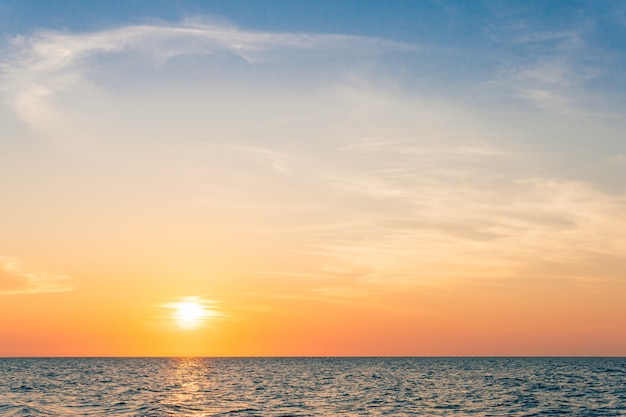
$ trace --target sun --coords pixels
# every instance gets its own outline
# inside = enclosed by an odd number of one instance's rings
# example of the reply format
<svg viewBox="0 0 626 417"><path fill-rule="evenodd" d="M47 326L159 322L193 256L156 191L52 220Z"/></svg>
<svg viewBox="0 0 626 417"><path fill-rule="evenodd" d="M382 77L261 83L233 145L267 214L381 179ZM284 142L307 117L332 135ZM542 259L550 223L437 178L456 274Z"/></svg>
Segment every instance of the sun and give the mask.
<svg viewBox="0 0 626 417"><path fill-rule="evenodd" d="M185 323L190 325L199 323L207 314L207 311L200 305L194 302L179 302L174 313L179 322Z"/></svg>
<svg viewBox="0 0 626 417"><path fill-rule="evenodd" d="M171 310L171 317L179 328L187 330L195 329L210 319L220 314L213 307L211 300L205 300L200 297L186 297L179 301L165 304L161 306Z"/></svg>

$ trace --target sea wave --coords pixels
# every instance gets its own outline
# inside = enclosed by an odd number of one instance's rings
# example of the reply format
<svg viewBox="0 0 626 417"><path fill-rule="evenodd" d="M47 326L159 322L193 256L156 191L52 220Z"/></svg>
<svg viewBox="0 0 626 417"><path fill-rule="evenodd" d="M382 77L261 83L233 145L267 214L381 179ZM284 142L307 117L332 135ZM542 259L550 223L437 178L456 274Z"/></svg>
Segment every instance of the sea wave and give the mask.
<svg viewBox="0 0 626 417"><path fill-rule="evenodd" d="M48 359L0 358L0 416L329 416L333 415L362 416L396 415L401 416L626 416L626 359L620 358L52 358Z"/></svg>

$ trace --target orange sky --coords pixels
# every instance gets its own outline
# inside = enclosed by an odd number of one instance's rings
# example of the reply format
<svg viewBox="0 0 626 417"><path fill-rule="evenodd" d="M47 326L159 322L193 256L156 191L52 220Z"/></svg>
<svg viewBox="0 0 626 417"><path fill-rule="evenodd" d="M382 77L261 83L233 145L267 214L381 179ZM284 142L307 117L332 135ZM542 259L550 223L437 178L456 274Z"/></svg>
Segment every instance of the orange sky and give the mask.
<svg viewBox="0 0 626 417"><path fill-rule="evenodd" d="M517 283L513 287L486 280L469 286L458 283L433 287L384 290L368 287L357 297L346 294L326 295L286 280L267 280L263 282L241 279L234 288L221 284L204 286L201 290L223 300L213 306L223 315L208 320L196 329L186 330L177 326L169 311L160 307L160 302L178 300L176 291L148 287L142 290L120 288L103 291L98 288L87 288L59 294L17 295L3 298L3 310L12 312L2 316L3 341L2 354L10 356L82 356L207 355L211 356L308 355L516 355L620 355L626 343L622 331L622 287L609 286L593 290L571 282L564 282L550 285Z"/></svg>

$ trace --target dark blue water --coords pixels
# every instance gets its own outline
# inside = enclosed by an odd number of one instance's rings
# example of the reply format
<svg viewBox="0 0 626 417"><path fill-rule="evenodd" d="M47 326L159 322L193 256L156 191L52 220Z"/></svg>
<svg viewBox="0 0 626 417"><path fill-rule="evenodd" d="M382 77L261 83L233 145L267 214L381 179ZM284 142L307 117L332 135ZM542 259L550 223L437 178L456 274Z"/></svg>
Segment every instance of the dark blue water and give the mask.
<svg viewBox="0 0 626 417"><path fill-rule="evenodd" d="M300 416L376 416L383 415L414 416L626 416L626 359L622 358L157 358L102 358L12 359L0 359L0 416Z"/></svg>

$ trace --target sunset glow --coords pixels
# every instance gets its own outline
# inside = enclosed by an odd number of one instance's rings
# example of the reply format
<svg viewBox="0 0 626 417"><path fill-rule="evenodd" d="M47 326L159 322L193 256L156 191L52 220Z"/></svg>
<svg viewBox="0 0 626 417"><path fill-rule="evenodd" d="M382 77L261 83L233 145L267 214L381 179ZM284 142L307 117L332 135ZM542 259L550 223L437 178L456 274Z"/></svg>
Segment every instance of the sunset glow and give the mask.
<svg viewBox="0 0 626 417"><path fill-rule="evenodd" d="M626 78L625 7L613 2L303 1L180 0L169 2L70 2L55 0L28 7L28 2L0 2L0 210L0 356L195 356L626 355Z"/></svg>
<svg viewBox="0 0 626 417"><path fill-rule="evenodd" d="M183 323L193 324L197 324L199 320L205 316L205 312L202 307L197 304L190 302L182 302L178 304L177 309L175 313L178 319Z"/></svg>
<svg viewBox="0 0 626 417"><path fill-rule="evenodd" d="M171 313L177 325L182 329L191 330L196 329L206 321L217 316L217 313L205 306L205 302L199 297L186 297L182 301L165 304L163 307L171 310Z"/></svg>

